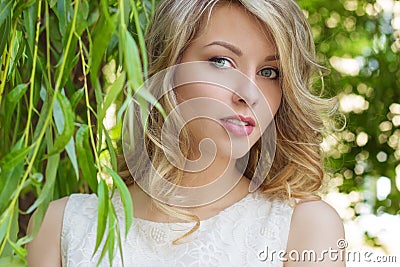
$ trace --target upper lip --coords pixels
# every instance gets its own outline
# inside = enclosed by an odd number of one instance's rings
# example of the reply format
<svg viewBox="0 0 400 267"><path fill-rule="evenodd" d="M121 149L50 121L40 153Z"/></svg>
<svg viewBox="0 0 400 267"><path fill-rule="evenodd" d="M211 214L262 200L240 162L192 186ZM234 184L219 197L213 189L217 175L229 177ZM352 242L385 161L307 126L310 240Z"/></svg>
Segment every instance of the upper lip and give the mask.
<svg viewBox="0 0 400 267"><path fill-rule="evenodd" d="M248 117L241 115L235 115L227 117L226 117L221 120L234 119L236 119L246 123L249 125L254 127L255 125L255 121L252 117Z"/></svg>

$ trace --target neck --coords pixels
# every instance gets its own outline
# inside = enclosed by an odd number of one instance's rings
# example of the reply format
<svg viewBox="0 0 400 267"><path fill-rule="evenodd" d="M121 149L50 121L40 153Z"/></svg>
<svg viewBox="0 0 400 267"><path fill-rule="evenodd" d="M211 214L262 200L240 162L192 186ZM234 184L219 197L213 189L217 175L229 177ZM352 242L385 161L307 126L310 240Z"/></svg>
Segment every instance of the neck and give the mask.
<svg viewBox="0 0 400 267"><path fill-rule="evenodd" d="M240 173L235 167L236 161L228 158L219 157L215 157L208 167L196 172L190 171L185 171L183 177L181 186L189 188L198 188L194 194L188 194L194 198L205 204L199 206L195 205L191 207L186 206L185 209L197 215L201 219L207 218L215 214L238 201L248 194L249 180ZM137 187L132 187L133 202L135 206L135 216L145 218L150 218L157 221L168 221L172 219L168 216L159 212L149 210L148 205L150 197ZM192 161L186 161L185 170L194 166L197 164ZM204 157L203 161L208 161Z"/></svg>
<svg viewBox="0 0 400 267"><path fill-rule="evenodd" d="M185 165L185 170L181 186L188 187L197 187L206 185L216 181L220 179L228 178L232 181L239 176L240 179L241 176L235 166L237 161L227 158L217 157L213 158L212 156L206 155L198 160L192 161L187 161Z"/></svg>
<svg viewBox="0 0 400 267"><path fill-rule="evenodd" d="M248 192L247 185L244 191L242 186L238 192L238 185L243 183L248 184L248 179L245 178L242 173L237 170L236 165L236 160L229 157L223 157L204 154L197 160L188 160L185 165L185 169L179 189L175 192L179 199L184 200L183 203L194 206L201 205L206 205L214 202L230 194L241 195ZM193 165L198 168L194 170ZM206 166L203 168L199 168L199 166Z"/></svg>

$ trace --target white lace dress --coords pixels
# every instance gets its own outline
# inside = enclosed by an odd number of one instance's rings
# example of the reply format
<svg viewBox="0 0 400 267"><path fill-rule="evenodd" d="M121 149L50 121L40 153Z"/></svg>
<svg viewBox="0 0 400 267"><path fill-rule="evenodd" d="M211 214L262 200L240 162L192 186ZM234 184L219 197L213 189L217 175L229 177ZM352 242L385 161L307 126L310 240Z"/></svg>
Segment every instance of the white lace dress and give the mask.
<svg viewBox="0 0 400 267"><path fill-rule="evenodd" d="M161 223L135 218L127 237L122 232L124 266L250 266L282 266L283 262L278 259L279 251L284 251L287 243L292 210L287 203L276 200L268 200L264 194L256 191L247 195L246 197L212 217L201 221L200 228L188 237L188 242L178 245L172 245L172 241L192 228L194 223ZM65 209L61 237L62 265L70 267L85 266L96 266L100 255L100 250L92 257L95 246L97 225L97 195L75 194L70 196ZM118 197L114 201L122 230L124 227L123 222L124 215L122 205ZM112 266L122 266L120 255L117 251ZM109 266L109 261L106 256L99 266Z"/></svg>

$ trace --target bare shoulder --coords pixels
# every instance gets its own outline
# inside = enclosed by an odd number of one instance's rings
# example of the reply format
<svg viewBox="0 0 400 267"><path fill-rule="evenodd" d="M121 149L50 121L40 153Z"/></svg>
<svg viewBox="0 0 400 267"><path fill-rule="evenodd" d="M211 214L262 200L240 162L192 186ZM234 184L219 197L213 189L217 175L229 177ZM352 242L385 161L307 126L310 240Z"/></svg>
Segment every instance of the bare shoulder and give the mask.
<svg viewBox="0 0 400 267"><path fill-rule="evenodd" d="M61 234L64 210L68 200L68 196L51 202L47 210L37 235L26 247L28 252L27 259L29 266L61 266ZM28 232L31 233L34 227L34 219L35 213L30 220L28 227Z"/></svg>
<svg viewBox="0 0 400 267"><path fill-rule="evenodd" d="M328 226L342 226L342 222L339 215L334 208L327 203L321 200L313 201L300 202L295 206L292 218L292 224L301 224L308 227L313 228L317 226L325 228Z"/></svg>
<svg viewBox="0 0 400 267"><path fill-rule="evenodd" d="M339 240L344 240L344 229L342 221L335 209L325 202L321 200L313 201L301 202L296 205L293 212L290 229L287 250L288 252L295 251L301 253L306 250L315 252L315 256L322 260L310 261L292 261L286 262L285 267L290 266L345 266L344 254L337 245ZM332 257L326 252L337 250L337 260L336 256Z"/></svg>

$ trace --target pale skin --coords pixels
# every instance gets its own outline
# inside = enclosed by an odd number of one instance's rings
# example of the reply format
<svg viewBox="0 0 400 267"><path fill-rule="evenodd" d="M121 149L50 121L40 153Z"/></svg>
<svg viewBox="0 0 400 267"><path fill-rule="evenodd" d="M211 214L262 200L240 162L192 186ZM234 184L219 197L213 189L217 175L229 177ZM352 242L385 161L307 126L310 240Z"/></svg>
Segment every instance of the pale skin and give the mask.
<svg viewBox="0 0 400 267"><path fill-rule="evenodd" d="M242 8L232 5L215 8L206 29L184 52L181 62L202 61L210 61L215 63L217 67L236 68L244 74L261 89L257 92L242 91L239 95L226 90L215 90L215 88L204 88L200 90L176 90L177 97L182 101L201 96L211 97L227 104L239 114L251 116L249 105L257 112L257 100L261 95L268 100L269 109L275 114L280 104L282 96L277 77L279 73L279 60L276 55L276 50L274 45L255 18L247 13ZM343 224L335 210L323 201L314 201L304 202L300 201L295 207L292 217L287 247L287 251L296 250L300 252L304 250L314 250L318 254L330 248L337 249L337 241L344 238ZM68 197L51 202L39 232L35 239L27 245L29 266L61 266L61 255L60 244L63 213ZM201 140L213 133L211 137L215 142L217 147L217 157L209 168L201 172L184 176L184 186L197 186L209 183L216 179L226 167L229 160L229 153L225 150L227 134L223 127L211 121L198 121L192 123L188 126L192 132L198 133L195 138ZM249 179L243 176L232 190L223 197L212 203L203 206L187 209L203 220L214 216L219 212L237 202L248 194ZM149 209L150 197L136 186L130 186L130 190L134 206L134 216L153 221L172 221L175 220L162 213ZM343 261L332 261L326 256L324 261L314 262L285 262L284 267L313 266L346 266ZM262 125L258 125L249 138L251 146L260 138ZM228 174L236 175L237 171L233 168L228 168ZM27 231L32 230L32 219ZM191 155L194 159L199 155ZM217 119L222 114L216 114Z"/></svg>

